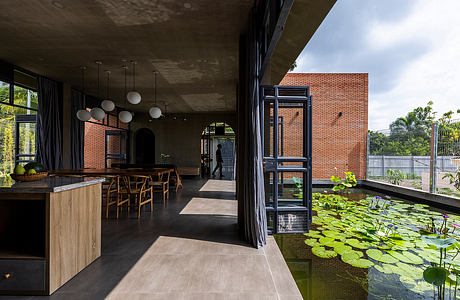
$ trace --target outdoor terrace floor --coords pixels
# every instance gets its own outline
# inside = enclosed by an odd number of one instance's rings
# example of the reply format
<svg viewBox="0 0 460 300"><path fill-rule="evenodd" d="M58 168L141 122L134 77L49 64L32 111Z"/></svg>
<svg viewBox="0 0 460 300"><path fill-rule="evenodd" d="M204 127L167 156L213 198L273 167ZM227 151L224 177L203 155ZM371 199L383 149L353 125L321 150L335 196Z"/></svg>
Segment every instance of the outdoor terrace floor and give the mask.
<svg viewBox="0 0 460 300"><path fill-rule="evenodd" d="M235 185L234 181L216 180L184 180L184 189L170 195L170 199L165 206L156 194L153 214L143 210L141 220L136 219L134 213L128 217L125 211L118 219L103 219L102 228L102 256L57 291L51 297L0 297L0 299L122 299L136 300L141 299L278 299L303 299L274 239L270 235L267 245L260 249L256 249L241 241L237 229L237 204L235 198Z"/></svg>

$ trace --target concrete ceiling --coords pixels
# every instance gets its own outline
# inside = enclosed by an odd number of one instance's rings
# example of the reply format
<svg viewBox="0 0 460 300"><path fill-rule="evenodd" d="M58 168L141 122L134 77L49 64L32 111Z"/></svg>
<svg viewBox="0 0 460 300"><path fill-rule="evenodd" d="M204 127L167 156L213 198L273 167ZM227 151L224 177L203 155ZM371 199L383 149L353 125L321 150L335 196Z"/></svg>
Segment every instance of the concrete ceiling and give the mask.
<svg viewBox="0 0 460 300"><path fill-rule="evenodd" d="M138 105L128 105L130 110L146 112L153 104L154 86L153 70L157 70L157 100L159 104L168 103L168 112L223 112L236 111L236 86L238 78L238 41L240 33L245 29L251 7L255 0L234 0L228 1L200 0L0 0L0 58L30 71L67 83L81 90L81 66L87 66L85 89L86 93L97 96L97 61L103 61L101 68L100 97L106 96L106 77L104 70L111 70L110 97L120 106L124 106L124 64L128 65L128 91L132 86L132 66L129 61L136 60L136 88L142 95L142 102ZM271 81L274 85L279 83L334 4L336 0L295 0L287 21L280 41L277 45L271 59Z"/></svg>
<svg viewBox="0 0 460 300"><path fill-rule="evenodd" d="M140 105L131 105L130 110L145 111L153 104L153 70L159 71L157 79L157 99L159 103L168 102L168 112L235 111L236 85L238 74L238 40L240 32L244 29L253 0L212 1L208 0L186 0L182 1L164 0L1 0L0 5L0 59L45 76L68 83L77 88L81 89L81 77L80 66L87 66L85 92L97 96L97 60L102 60L100 97L106 95L106 76L103 71L111 70L111 84L110 96L119 106L124 104L124 93L123 60L128 60L128 91L132 86L132 81L130 60L136 60L136 88L144 97Z"/></svg>

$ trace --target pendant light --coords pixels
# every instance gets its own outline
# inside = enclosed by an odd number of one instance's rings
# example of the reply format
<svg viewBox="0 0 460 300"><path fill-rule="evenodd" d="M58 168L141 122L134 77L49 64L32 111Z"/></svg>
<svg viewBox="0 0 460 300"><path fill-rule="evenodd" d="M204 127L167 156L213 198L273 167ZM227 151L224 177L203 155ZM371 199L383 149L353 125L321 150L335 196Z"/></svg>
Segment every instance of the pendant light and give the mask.
<svg viewBox="0 0 460 300"><path fill-rule="evenodd" d="M85 109L81 109L77 111L76 115L79 120L85 122L89 120L90 120L91 116L90 112ZM82 77L82 91L83 99L85 99L84 90L84 73L86 69L87 68L83 66L81 67ZM85 103L85 101L83 101L83 108L86 108Z"/></svg>
<svg viewBox="0 0 460 300"><path fill-rule="evenodd" d="M126 103L127 97L125 97L125 109L119 113L119 120L124 123L128 123L132 121L132 116L131 112L127 111L126 108ZM125 83L125 87L124 91L126 96L126 79L127 65L123 66L124 72Z"/></svg>
<svg viewBox="0 0 460 300"><path fill-rule="evenodd" d="M149 109L149 113L150 115L153 119L157 119L161 117L161 109L157 106L156 99L156 88L157 90L156 83L156 77L157 73L158 72L154 71L154 106Z"/></svg>
<svg viewBox="0 0 460 300"><path fill-rule="evenodd" d="M105 114L104 110L98 107L94 107L96 108L91 109L90 113L92 118L98 121L100 121L104 119L105 118ZM97 78L97 98L100 99L100 65L103 63L100 61L96 61L98 73Z"/></svg>
<svg viewBox="0 0 460 300"><path fill-rule="evenodd" d="M137 62L135 61L131 61L133 68L133 90L127 93L126 95L128 102L135 105L135 104L139 104L141 101L141 97L140 93L136 91L135 86L135 66Z"/></svg>
<svg viewBox="0 0 460 300"><path fill-rule="evenodd" d="M114 110L115 109L115 105L113 101L111 101L109 97L110 79L110 73L112 73L108 70L106 70L107 78L107 88L106 99L102 101L101 106L105 111L110 112Z"/></svg>

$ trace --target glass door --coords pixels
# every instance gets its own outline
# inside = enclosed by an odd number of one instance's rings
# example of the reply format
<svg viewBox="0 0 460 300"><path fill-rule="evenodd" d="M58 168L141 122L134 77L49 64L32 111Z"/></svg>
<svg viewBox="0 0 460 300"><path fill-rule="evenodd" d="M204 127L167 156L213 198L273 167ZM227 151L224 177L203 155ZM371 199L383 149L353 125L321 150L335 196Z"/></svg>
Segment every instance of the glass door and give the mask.
<svg viewBox="0 0 460 300"><path fill-rule="evenodd" d="M261 86L261 101L260 106L262 125L264 153L264 176L268 231L272 233L302 233L308 231L312 215L311 209L312 189L311 164L312 143L311 100L308 87L276 86Z"/></svg>
<svg viewBox="0 0 460 300"><path fill-rule="evenodd" d="M110 168L113 163L127 163L127 159L128 155L127 156L128 146L128 138L127 131L123 130L105 130L105 167Z"/></svg>
<svg viewBox="0 0 460 300"><path fill-rule="evenodd" d="M35 160L36 154L36 115L27 115L15 115L15 163L25 163L30 162Z"/></svg>

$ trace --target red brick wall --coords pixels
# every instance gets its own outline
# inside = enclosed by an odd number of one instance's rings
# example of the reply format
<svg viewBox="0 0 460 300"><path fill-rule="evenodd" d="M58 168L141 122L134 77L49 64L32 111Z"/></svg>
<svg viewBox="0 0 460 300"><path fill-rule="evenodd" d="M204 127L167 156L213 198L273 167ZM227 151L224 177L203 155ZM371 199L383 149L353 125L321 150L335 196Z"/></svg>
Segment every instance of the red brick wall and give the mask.
<svg viewBox="0 0 460 300"><path fill-rule="evenodd" d="M102 125L91 123L86 122L85 125L84 153L84 168L105 168L105 131L108 130L118 130L118 129ZM108 149L109 153L119 153L119 137L111 137L109 140ZM122 127L129 127L123 124ZM115 161L113 160L109 164Z"/></svg>
<svg viewBox="0 0 460 300"><path fill-rule="evenodd" d="M283 79L279 85L310 86L310 91L313 97L313 179L328 178L332 175L342 176L344 171L353 171L360 180L366 177L366 141L368 126L368 73L288 73ZM299 122L302 118L301 112L296 117L294 109L285 109L289 112L284 112L285 152L289 155L295 154L297 149L301 149L302 140L297 137L301 136L297 133ZM339 111L344 114L339 117Z"/></svg>

